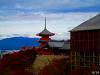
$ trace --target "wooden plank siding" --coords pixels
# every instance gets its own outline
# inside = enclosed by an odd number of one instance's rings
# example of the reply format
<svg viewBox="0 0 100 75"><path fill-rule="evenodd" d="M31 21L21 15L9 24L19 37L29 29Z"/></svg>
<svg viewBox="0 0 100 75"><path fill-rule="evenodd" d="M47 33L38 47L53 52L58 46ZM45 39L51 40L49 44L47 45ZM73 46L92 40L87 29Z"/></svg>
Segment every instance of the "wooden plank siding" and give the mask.
<svg viewBox="0 0 100 75"><path fill-rule="evenodd" d="M96 52L100 51L100 31L99 30L91 31L93 30L89 31L81 31L75 32L71 32L71 50L73 51L77 51L81 52L82 51L87 51L85 52L90 51L88 52L94 51L98 51Z"/></svg>

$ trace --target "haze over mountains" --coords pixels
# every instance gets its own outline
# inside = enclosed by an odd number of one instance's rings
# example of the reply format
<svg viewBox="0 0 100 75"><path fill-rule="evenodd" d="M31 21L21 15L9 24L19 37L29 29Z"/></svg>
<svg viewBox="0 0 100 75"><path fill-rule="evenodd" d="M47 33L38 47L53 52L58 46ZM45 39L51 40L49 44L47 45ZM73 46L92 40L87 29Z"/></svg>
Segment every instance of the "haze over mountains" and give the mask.
<svg viewBox="0 0 100 75"><path fill-rule="evenodd" d="M39 46L39 41L38 43L39 38L35 38L23 37L10 37L12 38L7 38L0 40L0 50L19 50L21 47L26 46L27 46L31 47L36 46L34 47Z"/></svg>
<svg viewBox="0 0 100 75"><path fill-rule="evenodd" d="M38 39L39 41L39 37L36 37L36 35L24 34L15 34L11 35L7 34L9 35L0 35L0 50L18 50L23 46L28 46L33 47L34 46L38 46L39 44ZM69 33L59 33L54 36L50 38L53 38L51 39L58 40L65 40L69 39Z"/></svg>

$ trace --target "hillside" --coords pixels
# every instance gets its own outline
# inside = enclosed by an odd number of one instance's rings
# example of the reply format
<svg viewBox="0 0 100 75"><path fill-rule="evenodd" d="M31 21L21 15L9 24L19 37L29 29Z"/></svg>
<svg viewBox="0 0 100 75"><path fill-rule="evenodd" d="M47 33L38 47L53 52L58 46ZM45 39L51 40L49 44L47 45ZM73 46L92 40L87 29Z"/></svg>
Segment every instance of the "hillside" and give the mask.
<svg viewBox="0 0 100 75"><path fill-rule="evenodd" d="M0 50L18 50L23 46L27 46L31 47L36 46L34 47L39 46L38 39L39 41L39 38L35 38L21 37L11 37L13 38L8 38L1 40L0 41Z"/></svg>

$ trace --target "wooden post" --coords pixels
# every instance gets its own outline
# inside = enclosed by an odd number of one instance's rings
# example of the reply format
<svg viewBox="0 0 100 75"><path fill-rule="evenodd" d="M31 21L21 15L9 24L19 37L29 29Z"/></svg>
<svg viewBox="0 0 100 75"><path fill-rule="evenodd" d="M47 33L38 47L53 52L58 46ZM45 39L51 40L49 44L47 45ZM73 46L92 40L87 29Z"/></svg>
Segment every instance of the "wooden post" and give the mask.
<svg viewBox="0 0 100 75"><path fill-rule="evenodd" d="M100 64L100 52L99 54L99 66Z"/></svg>
<svg viewBox="0 0 100 75"><path fill-rule="evenodd" d="M72 50L70 54L70 58L71 68L71 72L72 70L72 64L73 66L72 61Z"/></svg>
<svg viewBox="0 0 100 75"><path fill-rule="evenodd" d="M95 54L93 50L93 64L95 64Z"/></svg>

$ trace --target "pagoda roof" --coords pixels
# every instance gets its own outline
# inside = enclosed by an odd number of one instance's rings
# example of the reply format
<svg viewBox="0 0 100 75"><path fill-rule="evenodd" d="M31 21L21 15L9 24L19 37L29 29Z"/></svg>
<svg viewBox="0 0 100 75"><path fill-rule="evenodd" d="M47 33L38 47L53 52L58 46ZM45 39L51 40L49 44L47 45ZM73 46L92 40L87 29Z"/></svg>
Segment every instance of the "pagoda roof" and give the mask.
<svg viewBox="0 0 100 75"><path fill-rule="evenodd" d="M56 34L52 33L45 28L45 29L37 35L42 36L52 36Z"/></svg>
<svg viewBox="0 0 100 75"><path fill-rule="evenodd" d="M71 32L78 31L91 30L100 30L100 14L97 15L90 19L84 22L78 26L71 30Z"/></svg>

